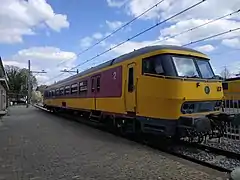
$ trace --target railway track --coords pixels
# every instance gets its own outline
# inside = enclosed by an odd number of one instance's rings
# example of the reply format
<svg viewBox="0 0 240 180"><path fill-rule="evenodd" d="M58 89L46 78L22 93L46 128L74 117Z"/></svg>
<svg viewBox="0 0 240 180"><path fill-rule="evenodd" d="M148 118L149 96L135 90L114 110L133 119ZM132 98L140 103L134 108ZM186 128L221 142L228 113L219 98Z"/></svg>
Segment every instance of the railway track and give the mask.
<svg viewBox="0 0 240 180"><path fill-rule="evenodd" d="M226 172L230 173L234 168L240 166L240 162L239 158L240 154L229 151L224 150L217 148L204 145L200 144L189 144L184 142L184 143L177 144L171 151L175 154L178 154L179 156L189 160L217 170L219 171Z"/></svg>
<svg viewBox="0 0 240 180"><path fill-rule="evenodd" d="M205 160L199 156L200 158L196 157L196 151L201 152L199 153L204 152L209 154L209 156L214 156L216 157L223 156L227 159L239 160L240 158L240 154L234 152L228 151L213 147L202 144L184 142L180 142L176 144L174 144L169 141L165 139L164 141L152 142L151 140L147 139L141 140L143 139L133 138L131 137L127 139L129 139L142 144L164 152L193 162L219 171L228 173L232 172L233 168L225 167L224 165L218 164L213 160ZM76 118L71 115L65 115L64 113L64 118L71 119L73 119L84 123L85 124L92 125L99 128L100 127L105 127L97 123L91 121L87 122L82 120L78 118ZM36 105L33 106L44 111L51 113L50 111L40 106ZM63 117L63 115L56 114L54 114L58 116ZM235 166L240 166L240 160L239 163Z"/></svg>
<svg viewBox="0 0 240 180"><path fill-rule="evenodd" d="M226 150L214 147L203 144L196 144L198 143L190 145L192 146L199 149L207 151L220 155L225 156L229 158L240 160L240 154L232 151L226 151Z"/></svg>

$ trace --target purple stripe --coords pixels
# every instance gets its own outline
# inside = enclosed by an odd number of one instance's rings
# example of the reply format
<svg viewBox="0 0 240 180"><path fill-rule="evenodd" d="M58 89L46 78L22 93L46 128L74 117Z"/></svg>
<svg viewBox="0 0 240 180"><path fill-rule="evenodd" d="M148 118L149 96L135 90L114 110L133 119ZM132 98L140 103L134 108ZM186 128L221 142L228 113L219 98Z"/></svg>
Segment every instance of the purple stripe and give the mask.
<svg viewBox="0 0 240 180"><path fill-rule="evenodd" d="M108 70L97 73L90 76L73 81L69 82L67 85L65 82L63 86L59 86L54 89L56 89L77 83L87 80L88 85L87 88L87 93L80 93L79 95L79 89L77 94L71 94L54 97L49 97L44 99L52 99L57 98L55 99L68 98L90 98L97 97L95 98L110 97L121 97L122 93L122 66L117 66L119 67L112 68ZM98 91L92 92L92 77L96 78L95 79L95 83L97 82L96 77L100 75L100 90Z"/></svg>

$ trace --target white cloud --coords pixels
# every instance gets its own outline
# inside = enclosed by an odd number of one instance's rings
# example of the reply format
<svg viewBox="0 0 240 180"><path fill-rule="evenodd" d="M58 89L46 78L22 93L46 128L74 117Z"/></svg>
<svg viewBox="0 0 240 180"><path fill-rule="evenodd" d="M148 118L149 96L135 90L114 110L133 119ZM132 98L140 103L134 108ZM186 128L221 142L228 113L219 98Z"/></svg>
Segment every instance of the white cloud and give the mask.
<svg viewBox="0 0 240 180"><path fill-rule="evenodd" d="M231 39L224 39L222 42L223 45L234 48L240 48L240 39L238 38L235 38Z"/></svg>
<svg viewBox="0 0 240 180"><path fill-rule="evenodd" d="M215 47L211 45L202 45L204 46L199 46L195 48L197 50L201 52L210 52L216 49L215 48Z"/></svg>
<svg viewBox="0 0 240 180"><path fill-rule="evenodd" d="M103 37L104 36L100 33L98 32L93 34L93 38L98 39L102 39Z"/></svg>
<svg viewBox="0 0 240 180"><path fill-rule="evenodd" d="M51 6L44 0L31 0L25 1L21 0L1 0L0 13L0 43L18 43L23 41L23 36L28 35L34 35L34 27L40 27L44 24L51 29L58 32L63 28L68 28L69 26L66 15L60 14L56 14L53 10Z"/></svg>
<svg viewBox="0 0 240 180"><path fill-rule="evenodd" d="M123 24L123 22L119 21L108 21L107 19L106 23L110 30L115 30L122 26Z"/></svg>
<svg viewBox="0 0 240 180"><path fill-rule="evenodd" d="M192 28L203 24L209 21L208 20L194 19L190 19L192 20L187 20L178 22L175 24L171 25L171 26L160 30L160 35L157 40L150 41L138 42L131 41L124 44L118 47L117 50L113 50L118 54L120 53L118 52L126 52L125 50L131 51L134 47L138 48L139 47L143 47L142 45L146 46L153 45L161 44L178 45L180 46L213 35L229 30L229 26L232 29L239 27L240 27L240 22L238 22L230 20L220 20L212 24L209 24L200 28L190 31L186 33L181 33ZM240 36L240 31L236 31L227 35L217 37L210 40L220 40L226 38L236 37ZM201 51L209 52L214 50L216 48L212 46L214 45L209 44L197 48ZM176 36L178 34L182 34L178 36Z"/></svg>
<svg viewBox="0 0 240 180"><path fill-rule="evenodd" d="M16 66L20 68L27 68L27 64L25 63L15 61L9 60L11 61L6 60L4 61L3 62L4 67L5 65Z"/></svg>
<svg viewBox="0 0 240 180"><path fill-rule="evenodd" d="M97 32L95 33L91 36L87 36L81 39L80 42L80 46L83 48L87 48L91 46L92 44L98 42L94 40L98 40L98 41L103 38L107 36L106 34L105 36L101 33ZM103 41L99 44L102 46L106 46L106 42L104 41Z"/></svg>
<svg viewBox="0 0 240 180"><path fill-rule="evenodd" d="M240 22L235 21L231 20L221 20L214 22L214 23L203 26L200 28L187 32L175 37L174 38L183 44L184 44L201 39L217 34L236 28L240 27ZM161 37L165 37L172 36L182 33L182 32L190 29L208 22L208 20L198 19L192 19L190 20L180 21L173 25L169 27L165 28L160 31ZM236 31L213 39L219 39L228 38L238 36L240 35L240 31Z"/></svg>
<svg viewBox="0 0 240 180"><path fill-rule="evenodd" d="M63 28L68 28L69 26L69 22L67 21L67 17L66 15L58 14L53 16L55 17L53 18L52 18L46 21L46 24L52 29L58 32L61 32L59 31Z"/></svg>
<svg viewBox="0 0 240 180"><path fill-rule="evenodd" d="M84 37L84 38L80 40L80 45L82 48L86 48L90 46L91 46L91 45L93 41L93 39L92 38L87 36L88 37Z"/></svg>
<svg viewBox="0 0 240 180"><path fill-rule="evenodd" d="M33 48L25 49L18 51L17 57L22 57L30 59L45 60L50 60L57 61L66 60L70 58L72 59L76 59L76 57L75 53L62 51L58 48L54 47L31 47Z"/></svg>
<svg viewBox="0 0 240 180"><path fill-rule="evenodd" d="M147 42L151 43L147 45L159 44L163 44L182 45L214 35L236 28L240 28L240 21L237 21L238 18L236 13L234 16L216 21L213 23L203 26L197 29L191 30L193 28L204 24L208 22L214 18L217 18L224 15L237 10L237 6L240 1L238 0L233 0L230 2L214 0L205 2L191 10L170 21L171 25L161 29L160 34L157 40ZM145 16L141 17L143 19L161 19L160 21L167 17L169 17L186 8L200 1L201 0L180 0L176 1L172 0L167 0L169 1L164 1L155 8L148 12ZM147 1L143 0L129 0L127 5L129 9L130 14L136 17L144 11L158 2L160 0L151 0ZM222 39L238 37L240 36L240 31L236 31L228 34L207 40L208 46L199 47L202 51L209 52L215 48L211 44L211 40L222 40ZM212 7L218 7L217 11L213 10ZM118 47L125 49L126 45ZM185 33L181 33L188 30L190 30ZM136 41L131 43L137 43ZM161 27L162 25L158 26Z"/></svg>
<svg viewBox="0 0 240 180"><path fill-rule="evenodd" d="M74 63L77 57L75 53L66 51L63 51L58 48L54 47L32 47L32 48L20 50L16 54L11 57L7 59L3 59L4 66L5 65L12 65L17 66L21 68L27 68L28 66L28 60L31 60L31 70L35 71L39 71L44 70L48 73L44 74L40 74L36 75L39 84L50 84L54 82L55 80L59 80L65 77L71 75L69 74L64 74L63 76L56 78L52 80L50 79L61 73L60 70L72 68L75 64ZM60 63L64 61L66 63Z"/></svg>
<svg viewBox="0 0 240 180"><path fill-rule="evenodd" d="M234 10L238 10L236 8L239 4L239 0L223 1L216 0L212 0L210 1L206 1L201 4L193 9L182 15L181 14L181 19L184 20L194 18L208 19L215 18L222 15L230 12ZM140 18L145 19L156 19L160 18L162 19L170 16L180 11L185 9L190 6L196 3L202 1L200 0L177 0L179 1L171 0L165 0L160 4L152 10ZM129 14L136 17L144 11L151 7L159 2L159 0L129 0L128 7L129 11L128 15ZM213 7L217 7L217 10L214 10Z"/></svg>
<svg viewBox="0 0 240 180"><path fill-rule="evenodd" d="M178 16L173 18L166 23L164 23L159 26L160 32L157 38L153 40L138 41L130 41L113 50L118 55L126 53L144 46L160 44L183 45L228 31L240 27L240 19L239 17L240 13L236 13L223 19L216 21L212 23L193 30L192 29L203 24L220 17L233 12L239 9L240 0L223 1L215 0L206 0L206 1ZM160 22L197 3L202 0L166 0L148 12L139 19L151 22ZM208 53L213 51L216 49L215 45L221 44L234 48L240 47L240 30L206 40L202 43L195 43L193 44L197 50ZM117 5L113 7L119 7L128 15L136 17L151 7L159 2L159 0L128 0L126 5L128 10ZM112 47L117 44L114 44L109 47ZM110 3L109 6L113 6Z"/></svg>
<svg viewBox="0 0 240 180"><path fill-rule="evenodd" d="M108 5L111 7L121 7L129 0L107 0Z"/></svg>

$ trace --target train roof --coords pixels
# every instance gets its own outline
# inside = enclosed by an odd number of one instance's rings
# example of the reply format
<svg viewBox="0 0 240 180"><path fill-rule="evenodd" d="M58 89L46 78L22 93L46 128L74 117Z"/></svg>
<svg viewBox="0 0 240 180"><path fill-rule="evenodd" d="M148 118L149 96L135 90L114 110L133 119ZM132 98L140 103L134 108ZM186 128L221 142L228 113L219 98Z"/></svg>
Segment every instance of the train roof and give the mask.
<svg viewBox="0 0 240 180"><path fill-rule="evenodd" d="M206 56L205 54L200 52L196 50L185 47L178 46L172 45L158 45L154 46L149 46L138 49L126 54L122 55L118 57L103 63L99 65L88 69L75 75L69 77L47 87L50 88L53 86L55 86L63 83L63 82L71 80L77 77L83 76L87 74L91 73L106 67L119 63L132 58L145 54L149 53L154 51L167 49L176 50L188 51L201 54L205 56Z"/></svg>
<svg viewBox="0 0 240 180"><path fill-rule="evenodd" d="M233 78L229 78L224 81L235 81L240 80L240 77L235 77Z"/></svg>

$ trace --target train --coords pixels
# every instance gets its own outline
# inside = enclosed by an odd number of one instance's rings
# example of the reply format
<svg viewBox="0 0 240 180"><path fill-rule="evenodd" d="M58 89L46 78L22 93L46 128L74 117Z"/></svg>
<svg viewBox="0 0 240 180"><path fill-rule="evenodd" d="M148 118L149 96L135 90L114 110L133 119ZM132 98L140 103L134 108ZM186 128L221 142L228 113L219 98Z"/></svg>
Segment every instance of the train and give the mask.
<svg viewBox="0 0 240 180"><path fill-rule="evenodd" d="M190 48L170 45L158 45L144 47L110 60L99 65L86 70L49 86L44 90L44 107L53 112L58 113L68 112L82 116L88 120L103 124L123 134L147 134L167 137L175 139L185 138L203 140L204 137L216 138L222 136L224 132L226 123L231 121L229 115L221 111L223 96L222 81L216 78L208 56L201 52Z"/></svg>
<svg viewBox="0 0 240 180"><path fill-rule="evenodd" d="M228 78L224 80L222 84L224 93L224 107L229 108L240 108L240 77L235 77L233 78Z"/></svg>

